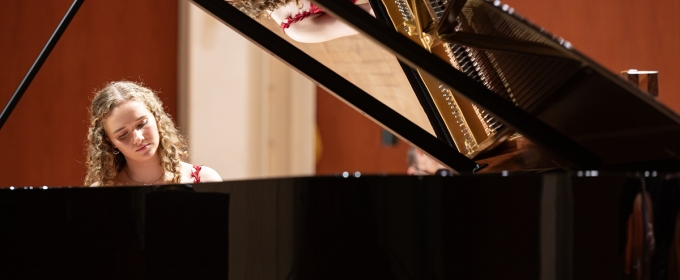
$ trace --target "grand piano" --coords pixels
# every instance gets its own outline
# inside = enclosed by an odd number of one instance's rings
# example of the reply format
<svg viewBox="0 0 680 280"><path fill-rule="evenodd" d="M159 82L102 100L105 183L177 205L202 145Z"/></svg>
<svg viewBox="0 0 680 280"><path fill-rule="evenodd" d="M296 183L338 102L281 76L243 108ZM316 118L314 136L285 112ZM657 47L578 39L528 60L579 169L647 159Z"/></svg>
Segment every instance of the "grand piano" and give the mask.
<svg viewBox="0 0 680 280"><path fill-rule="evenodd" d="M434 131L433 135L222 0L194 0L196 4L403 139L411 143L454 171L456 176L377 176L355 175L251 180L201 184L119 188L45 187L14 187L0 190L0 273L8 279L450 279L678 279L680 265L680 181L677 177L680 147L680 117L646 93L574 50L567 41L547 33L498 1L370 1L377 18L371 18L346 1L317 0L321 8L345 21L397 57Z"/></svg>

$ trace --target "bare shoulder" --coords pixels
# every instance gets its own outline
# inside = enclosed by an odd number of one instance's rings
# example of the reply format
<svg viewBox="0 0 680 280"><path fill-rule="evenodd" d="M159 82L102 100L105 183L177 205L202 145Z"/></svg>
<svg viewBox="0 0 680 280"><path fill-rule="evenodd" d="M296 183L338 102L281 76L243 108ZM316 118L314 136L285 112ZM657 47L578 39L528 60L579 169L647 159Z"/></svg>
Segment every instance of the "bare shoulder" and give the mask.
<svg viewBox="0 0 680 280"><path fill-rule="evenodd" d="M188 174L189 178L195 171L194 166L200 166L199 174L201 182L219 182L223 181L220 175L213 169L207 166L195 165L184 162L182 162L182 174ZM192 180L193 182L193 177Z"/></svg>
<svg viewBox="0 0 680 280"><path fill-rule="evenodd" d="M100 182L96 182L92 184L91 183L90 187L100 187L101 186Z"/></svg>
<svg viewBox="0 0 680 280"><path fill-rule="evenodd" d="M201 182L219 182L223 181L220 175L215 170L211 168L203 165L200 171Z"/></svg>

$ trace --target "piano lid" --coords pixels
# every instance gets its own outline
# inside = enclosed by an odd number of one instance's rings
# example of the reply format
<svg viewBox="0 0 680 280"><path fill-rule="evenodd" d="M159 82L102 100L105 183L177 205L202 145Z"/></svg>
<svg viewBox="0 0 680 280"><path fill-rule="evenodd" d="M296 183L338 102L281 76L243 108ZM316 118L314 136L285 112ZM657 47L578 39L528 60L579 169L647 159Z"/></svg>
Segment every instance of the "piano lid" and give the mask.
<svg viewBox="0 0 680 280"><path fill-rule="evenodd" d="M527 21L508 6L496 1L477 0L419 1L410 0L386 1L371 1L377 20L348 2L329 0L317 0L324 11L341 19L362 32L361 36L348 37L318 44L303 44L292 41L270 20L254 21L220 0L194 0L198 5L348 103L380 124L450 167L462 173L476 172L482 167L472 161L480 158L491 149L509 139L525 137L539 147L549 160L569 169L674 169L680 166L676 155L680 152L680 117L654 99L574 49L568 41L552 35ZM395 56L410 68L402 66Z"/></svg>
<svg viewBox="0 0 680 280"><path fill-rule="evenodd" d="M390 108L394 110L431 134L435 135L433 128L413 91L410 83L396 58L393 54L377 45L365 36L361 35L343 37L329 41L317 43L300 43L285 35L284 30L272 20L263 20L259 22L265 27L336 73L346 79Z"/></svg>

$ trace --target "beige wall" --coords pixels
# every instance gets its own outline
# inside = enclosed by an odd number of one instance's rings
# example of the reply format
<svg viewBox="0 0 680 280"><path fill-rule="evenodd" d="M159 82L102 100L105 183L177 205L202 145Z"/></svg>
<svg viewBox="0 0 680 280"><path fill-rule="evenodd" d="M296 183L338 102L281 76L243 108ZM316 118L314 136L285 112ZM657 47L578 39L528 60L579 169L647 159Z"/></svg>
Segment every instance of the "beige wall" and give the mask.
<svg viewBox="0 0 680 280"><path fill-rule="evenodd" d="M203 164L216 169L225 180L267 177L314 175L315 85L260 49L189 1L180 0L180 32L179 71L180 96L179 100L180 124L189 141L191 154L190 161L196 164Z"/></svg>

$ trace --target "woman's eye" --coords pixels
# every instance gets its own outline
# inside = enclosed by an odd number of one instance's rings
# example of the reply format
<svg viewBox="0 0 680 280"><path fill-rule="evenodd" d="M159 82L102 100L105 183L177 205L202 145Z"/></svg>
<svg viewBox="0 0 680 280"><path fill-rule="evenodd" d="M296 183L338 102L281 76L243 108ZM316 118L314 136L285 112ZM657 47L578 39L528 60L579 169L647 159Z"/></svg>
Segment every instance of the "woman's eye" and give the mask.
<svg viewBox="0 0 680 280"><path fill-rule="evenodd" d="M147 122L147 120L144 120L140 125L139 123L138 128L140 128L144 127L144 126Z"/></svg>
<svg viewBox="0 0 680 280"><path fill-rule="evenodd" d="M126 135L127 137L127 133L124 133L120 135L119 134L118 139L121 139L125 137Z"/></svg>

